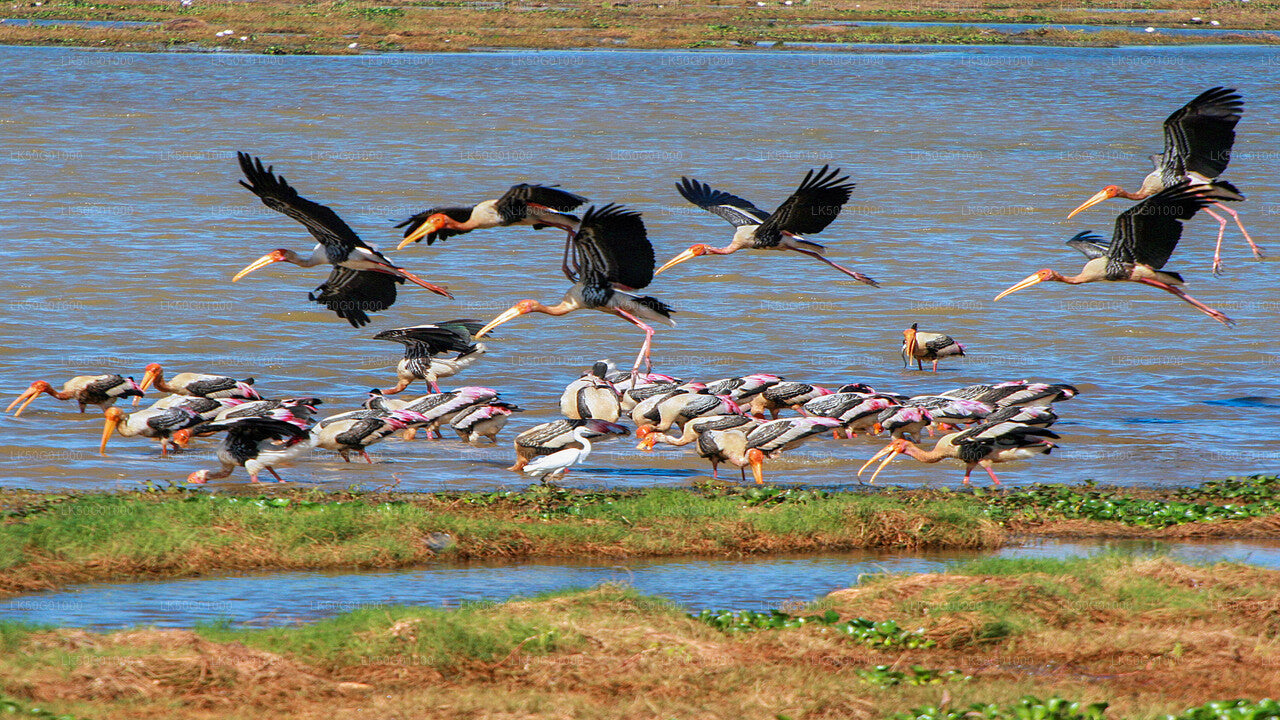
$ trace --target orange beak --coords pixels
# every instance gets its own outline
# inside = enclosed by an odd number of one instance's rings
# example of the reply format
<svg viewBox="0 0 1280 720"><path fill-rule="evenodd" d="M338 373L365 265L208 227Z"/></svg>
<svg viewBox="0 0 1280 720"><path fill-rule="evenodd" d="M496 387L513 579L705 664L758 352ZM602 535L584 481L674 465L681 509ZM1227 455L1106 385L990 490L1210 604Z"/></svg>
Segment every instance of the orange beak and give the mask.
<svg viewBox="0 0 1280 720"><path fill-rule="evenodd" d="M1043 279L1038 272L1028 277L1002 292L993 299L997 301L1010 294L1033 286L1043 281Z"/></svg>
<svg viewBox="0 0 1280 720"><path fill-rule="evenodd" d="M234 282L251 273L276 262L280 262L284 259L280 253L274 251L263 256L246 267L235 275L231 280Z"/></svg>
<svg viewBox="0 0 1280 720"><path fill-rule="evenodd" d="M905 367L909 367L910 359L914 356L914 352L916 348L916 342L917 330L910 328L904 331L904 341L902 351L902 356Z"/></svg>
<svg viewBox="0 0 1280 720"><path fill-rule="evenodd" d="M123 412L116 408L109 408L105 415L104 430L102 436L100 448L100 455L105 457L105 452L107 445L109 439L123 420Z"/></svg>
<svg viewBox="0 0 1280 720"><path fill-rule="evenodd" d="M513 319L529 312L529 311L518 305L505 311L487 324L477 333L472 337L478 338L482 337L489 332L500 325Z"/></svg>
<svg viewBox="0 0 1280 720"><path fill-rule="evenodd" d="M870 479L868 484L874 484L881 471L895 458L904 452L896 445L890 445L891 452L888 455L882 462Z"/></svg>
<svg viewBox="0 0 1280 720"><path fill-rule="evenodd" d="M42 393L43 389L39 382L34 384L25 391L6 408L6 412L11 410L21 402L22 404L14 414L17 418L33 400Z"/></svg>
<svg viewBox="0 0 1280 720"><path fill-rule="evenodd" d="M171 440L174 444L183 449L187 448L191 439L191 433L190 429L182 429L177 431L171 436Z"/></svg>
<svg viewBox="0 0 1280 720"><path fill-rule="evenodd" d="M1115 195L1105 188L1094 195L1070 213L1066 219L1070 219L1080 212L1115 196Z"/></svg>
<svg viewBox="0 0 1280 720"><path fill-rule="evenodd" d="M762 466L763 456L763 452L754 448L747 451L747 457L751 467L756 484L763 484L763 471Z"/></svg>
<svg viewBox="0 0 1280 720"><path fill-rule="evenodd" d="M682 263L700 256L706 253L705 245L695 245L670 260L655 271L655 275L659 274L668 269Z"/></svg>
<svg viewBox="0 0 1280 720"><path fill-rule="evenodd" d="M161 377L163 370L156 367L150 367L144 371L143 378L139 386L144 392ZM137 404L139 398L135 398L134 404Z"/></svg>
<svg viewBox="0 0 1280 720"><path fill-rule="evenodd" d="M865 470L877 460L892 450L893 446L892 443L881 449L866 462L859 470L857 474L860 477Z"/></svg>
<svg viewBox="0 0 1280 720"><path fill-rule="evenodd" d="M408 245L418 241L430 234L439 230L443 223L443 219L438 216L433 216L430 218L402 240L397 246L397 250L403 249Z"/></svg>

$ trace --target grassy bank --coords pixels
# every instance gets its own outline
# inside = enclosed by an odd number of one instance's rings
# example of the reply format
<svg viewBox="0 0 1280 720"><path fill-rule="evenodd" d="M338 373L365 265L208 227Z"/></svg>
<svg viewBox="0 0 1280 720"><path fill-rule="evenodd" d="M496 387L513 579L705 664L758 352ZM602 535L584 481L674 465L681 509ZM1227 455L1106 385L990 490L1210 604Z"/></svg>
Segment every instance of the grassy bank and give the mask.
<svg viewBox="0 0 1280 720"><path fill-rule="evenodd" d="M0 43L85 46L133 50L230 50L272 54L331 54L376 51L459 51L481 48L725 48L754 47L758 43L940 43L1077 45L1280 42L1280 35L1247 38L1226 33L1208 38L1113 30L1096 33L1070 32L1052 25L1124 24L1139 27L1193 27L1216 21L1218 28L1280 31L1275 2L1211 3L1200 0L1144 0L1140 2L1083 2L1074 7L1033 0L960 3L924 3L908 10L889 0L807 0L755 2L593 2L569 0L554 3L426 1L414 2L288 2L281 0L234 2L196 0L189 5L152 0L45 0L15 4L2 13L11 19L36 21L79 20L141 22L149 25L123 28L0 23ZM860 21L900 21L1045 24L1046 28L1020 32L966 27L893 27L849 25Z"/></svg>
<svg viewBox="0 0 1280 720"><path fill-rule="evenodd" d="M341 493L270 488L271 496L242 496L183 490L62 495L19 491L0 491L0 593L25 592L77 582L279 569L400 568L439 559L462 560L502 558L720 556L886 549L994 549L1020 534L1167 539L1214 537L1280 538L1280 478L1254 475L1161 494L1152 491L1054 486L999 492L902 491L835 492L767 487L713 487L616 492L586 492L536 487L524 492L407 494Z"/></svg>
<svg viewBox="0 0 1280 720"><path fill-rule="evenodd" d="M1103 557L1084 560L983 562L955 567L949 574L874 577L800 612L822 620L764 622L747 629L694 618L664 601L610 586L494 605L478 604L451 611L375 606L309 625L264 630L210 627L190 631L141 629L107 634L0 624L0 693L20 704L91 718L573 717L578 718L700 717L881 719L905 713L944 720L957 720L971 704L991 705L976 717L1049 719L1152 718L1215 700L1274 698L1280 691L1280 573L1234 565L1193 567L1162 559ZM884 641L892 632L843 633L842 624L890 626L913 642ZM1187 719L1275 717L1204 709ZM1019 700L1027 694L1072 698L1079 706ZM1110 702L1106 712L1088 703Z"/></svg>

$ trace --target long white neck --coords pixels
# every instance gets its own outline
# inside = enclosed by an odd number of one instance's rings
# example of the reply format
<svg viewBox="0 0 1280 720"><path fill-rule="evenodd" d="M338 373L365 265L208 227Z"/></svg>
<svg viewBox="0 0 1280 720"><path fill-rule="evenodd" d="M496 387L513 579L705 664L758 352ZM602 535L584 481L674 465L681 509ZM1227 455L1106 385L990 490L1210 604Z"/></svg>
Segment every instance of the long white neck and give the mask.
<svg viewBox="0 0 1280 720"><path fill-rule="evenodd" d="M328 263L328 257L323 244L317 244L313 249L309 257L297 256L297 265L304 267L314 267L319 265Z"/></svg>
<svg viewBox="0 0 1280 720"><path fill-rule="evenodd" d="M586 428L578 428L575 432L575 436L583 446L583 450L579 461L588 457L591 453L593 448L591 442L586 436Z"/></svg>

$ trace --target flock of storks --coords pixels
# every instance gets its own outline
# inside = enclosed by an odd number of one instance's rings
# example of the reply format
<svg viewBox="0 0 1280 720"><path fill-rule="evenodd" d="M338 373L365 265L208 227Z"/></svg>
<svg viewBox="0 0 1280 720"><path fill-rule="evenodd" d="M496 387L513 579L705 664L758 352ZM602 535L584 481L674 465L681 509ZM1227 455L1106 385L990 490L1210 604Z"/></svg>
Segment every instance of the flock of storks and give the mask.
<svg viewBox="0 0 1280 720"><path fill-rule="evenodd" d="M487 351L477 339L524 313L560 315L587 308L619 316L643 330L646 338L629 372L602 361L567 387L560 403L565 419L540 424L516 436L516 470L543 481L558 478L590 454L593 439L630 434L618 421L629 413L642 449L693 444L717 471L720 462L751 469L759 483L764 461L813 437L888 433L891 439L858 473L884 457L871 479L902 453L926 463L953 457L967 466L963 482L980 465L999 483L990 465L1049 452L1054 446L1052 402L1072 398L1078 391L1069 385L1013 382L965 387L913 398L855 383L833 390L763 374L692 383L651 372L652 323L672 324L673 308L655 297L637 294L660 272L702 255L726 255L745 249L792 251L820 260L859 282L878 288L876 281L824 258L825 247L806 238L833 223L855 186L838 170L825 166L807 173L797 189L772 214L737 196L686 177L676 187L686 200L728 221L735 229L731 242L721 249L697 243L658 268L640 212L613 204L592 206L575 216L587 199L554 186L517 184L500 197L468 207L438 207L407 219L399 249L425 239L428 244L474 230L522 224L566 232L561 269L573 285L555 306L524 299L487 323L465 319L382 331L374 337L405 344L395 387L372 392L362 408L317 420L318 398L262 399L250 380L184 372L167 380L159 364L147 366L141 385L122 375L72 377L59 392L43 381L35 382L7 408L20 414L41 393L105 408L102 454L112 434L157 438L165 455L171 443L184 447L196 437L225 432L218 469L196 471L187 480L198 483L227 476L243 465L255 483L260 472L298 459L317 447L368 457L365 447L396 432L434 436L447 424L466 442L493 441L517 408L487 387L466 387L442 393L437 381L461 373ZM1176 111L1164 122L1164 150L1136 193L1108 185L1067 217L1115 196L1140 201L1118 215L1111 241L1083 232L1066 242L1089 259L1079 274L1067 276L1045 268L1000 293L996 299L1046 280L1075 284L1104 281L1134 281L1169 292L1227 326L1234 321L1183 292L1181 276L1162 269L1180 241L1183 223L1203 209L1220 222L1213 272L1221 269L1220 250L1227 221L1210 207L1230 213L1259 259L1262 255L1227 202L1244 200L1236 187L1217 178L1227 166L1244 102L1234 90L1215 86ZM450 298L448 290L415 276L366 243L330 208L306 199L260 159L238 152L244 185L267 206L303 224L319 243L306 258L287 248L271 251L236 274L234 280L278 261L308 267L329 263L333 271L309 297L359 328L369 322L368 313L388 309L405 280ZM963 347L947 336L913 327L904 331L903 360L916 362L963 354ZM112 406L118 398L139 397L152 385L173 395L128 415ZM433 392L410 401L392 397L419 379ZM916 444L936 430L946 432L929 451ZM797 417L777 418L785 408L797 411Z"/></svg>

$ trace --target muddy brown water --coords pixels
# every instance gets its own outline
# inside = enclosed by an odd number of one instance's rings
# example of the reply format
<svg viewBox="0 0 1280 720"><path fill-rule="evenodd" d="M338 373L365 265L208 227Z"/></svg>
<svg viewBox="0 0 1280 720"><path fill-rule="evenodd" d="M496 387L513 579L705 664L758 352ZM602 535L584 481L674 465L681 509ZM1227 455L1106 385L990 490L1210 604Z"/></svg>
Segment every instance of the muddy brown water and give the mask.
<svg viewBox="0 0 1280 720"><path fill-rule="evenodd" d="M996 293L1043 266L1076 272L1084 260L1062 243L1084 228L1109 234L1119 201L1064 222L1067 212L1109 181L1135 188L1161 144L1160 123L1169 112L1212 84L1237 86L1248 101L1228 177L1248 195L1242 214L1258 242L1280 255L1276 168L1280 127L1280 53L1264 47L1079 49L875 48L868 52L533 52L367 57L282 57L217 54L106 54L47 48L0 48L0 254L4 259L0 386L10 398L32 381L109 371L140 375L145 364L254 377L268 395L321 395L333 412L356 406L369 387L390 385L400 346L370 339L381 329L458 317L489 319L524 296L555 302L567 284L559 270L559 235L521 228L479 232L390 254L405 267L456 292L454 302L411 287L367 328L354 329L305 299L328 271L285 266L230 283L233 273L273 247L311 248L303 229L238 187L234 150L260 153L309 198L331 205L371 243L395 247L394 222L432 204L488 199L516 181L557 182L598 202L619 202L643 210L660 263L694 242L726 243L730 226L684 203L672 186L685 173L773 208L812 166L838 164L858 182L851 204L820 239L835 260L881 280L882 290L859 285L806 258L749 253L689 262L661 276L648 290L678 308L679 328L658 330L654 369L700 380L762 371L834 386L851 380L909 393L1020 378L1076 384L1082 396L1061 406L1061 448L1050 457L1005 468L1006 482L1101 480L1165 486L1278 467L1273 429L1280 420L1277 265L1252 260L1236 230L1227 233L1225 278L1208 273L1217 223L1197 217L1168 267L1186 274L1190 292L1240 321L1230 330L1160 292L1135 286L1035 288L993 304ZM497 448L469 448L455 441L389 441L373 448L377 464L344 463L326 454L282 472L292 480L328 487L399 482L402 489L463 489L525 484L507 471L512 431L553 417L560 388L598 357L631 360L641 336L617 318L586 312L567 318L525 317L499 329L487 360L457 380L496 388L524 407ZM114 438L107 459L97 456L101 420L44 397L19 419L1 418L0 483L7 486L91 489L174 481L212 463L208 446L162 461L150 442ZM707 466L689 452L640 453L618 441L603 446L570 484L626 487L687 484ZM787 483L845 484L879 441L814 442L768 465L768 478ZM970 353L935 375L902 370L901 330L912 323L954 335ZM900 461L881 477L894 483L956 483L960 469Z"/></svg>

